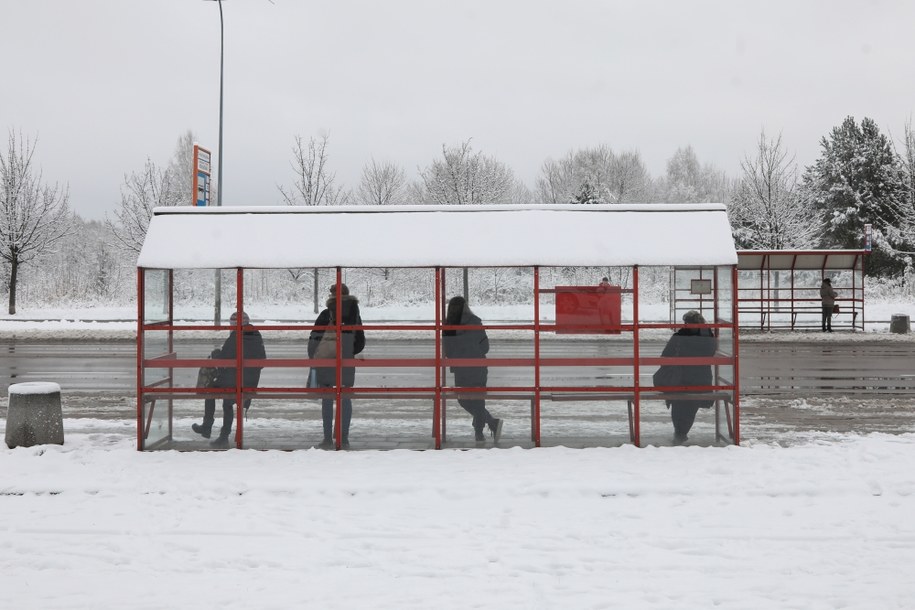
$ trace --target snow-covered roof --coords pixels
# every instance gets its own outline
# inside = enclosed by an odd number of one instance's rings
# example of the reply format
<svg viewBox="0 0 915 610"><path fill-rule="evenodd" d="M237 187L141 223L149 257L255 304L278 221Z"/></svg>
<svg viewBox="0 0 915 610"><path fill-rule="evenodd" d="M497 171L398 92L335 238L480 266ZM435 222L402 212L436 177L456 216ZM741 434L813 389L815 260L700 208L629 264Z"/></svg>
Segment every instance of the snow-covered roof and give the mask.
<svg viewBox="0 0 915 610"><path fill-rule="evenodd" d="M870 253L866 250L739 250L738 255L738 270L843 270L860 269L863 264L863 257Z"/></svg>
<svg viewBox="0 0 915 610"><path fill-rule="evenodd" d="M631 204L623 205L547 205L263 207L156 207L137 263L138 267L167 269L344 267L523 266L737 265L737 257L724 205L718 204Z"/></svg>

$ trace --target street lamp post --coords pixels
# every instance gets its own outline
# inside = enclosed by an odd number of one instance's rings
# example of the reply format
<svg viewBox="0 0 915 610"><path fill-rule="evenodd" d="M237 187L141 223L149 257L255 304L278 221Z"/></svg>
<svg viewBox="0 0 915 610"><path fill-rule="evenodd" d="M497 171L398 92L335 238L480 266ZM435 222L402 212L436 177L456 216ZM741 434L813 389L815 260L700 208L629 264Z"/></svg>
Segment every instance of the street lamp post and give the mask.
<svg viewBox="0 0 915 610"><path fill-rule="evenodd" d="M217 199L216 203L217 207L221 207L222 203L223 183L222 185L223 167L223 114L224 36L224 26L222 0L215 0L219 6L220 24L220 72L218 134ZM215 282L214 325L219 325L221 318L221 269L215 269Z"/></svg>

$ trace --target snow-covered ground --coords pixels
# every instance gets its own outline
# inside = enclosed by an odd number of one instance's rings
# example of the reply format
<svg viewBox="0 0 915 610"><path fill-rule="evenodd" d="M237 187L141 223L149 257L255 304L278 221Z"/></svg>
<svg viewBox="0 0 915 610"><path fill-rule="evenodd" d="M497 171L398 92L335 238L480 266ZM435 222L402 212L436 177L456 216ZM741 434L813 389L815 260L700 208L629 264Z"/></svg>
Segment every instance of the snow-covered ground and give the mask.
<svg viewBox="0 0 915 610"><path fill-rule="evenodd" d="M135 452L133 422L125 421L121 433L84 435L69 429L66 445L0 450L0 569L4 608L53 608L697 608L913 608L915 556L915 434L838 436L792 447L749 443L739 448L661 447L574 450L565 448L452 451L261 452L232 450L218 453Z"/></svg>
<svg viewBox="0 0 915 610"><path fill-rule="evenodd" d="M784 429L784 444L753 433L752 418L746 420L741 447L568 448L334 452L320 451L136 452L136 422L65 418L66 445L10 449L0 444L0 606L12 608L581 608L824 608L912 608L915 591L915 433L907 426L895 433L843 433ZM73 319L102 319L99 312L85 316L70 314L62 324L77 333L95 333L117 323L132 333L134 322L85 323ZM46 323L2 321L0 331L39 335Z"/></svg>

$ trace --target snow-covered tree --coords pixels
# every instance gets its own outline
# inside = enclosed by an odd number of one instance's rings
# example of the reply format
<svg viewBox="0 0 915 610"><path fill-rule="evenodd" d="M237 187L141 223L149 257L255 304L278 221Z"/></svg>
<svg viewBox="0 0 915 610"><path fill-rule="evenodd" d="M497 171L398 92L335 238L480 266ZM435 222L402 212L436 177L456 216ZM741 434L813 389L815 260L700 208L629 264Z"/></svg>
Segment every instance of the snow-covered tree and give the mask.
<svg viewBox="0 0 915 610"><path fill-rule="evenodd" d="M782 143L781 134L772 139L767 138L763 130L760 135L754 157L748 154L741 162L742 173L733 192L728 211L734 237L739 248L769 249L803 248L812 246L818 236L819 224L816 220L816 211L807 206L799 191L797 167L793 156L789 156Z"/></svg>
<svg viewBox="0 0 915 610"><path fill-rule="evenodd" d="M609 188L611 199L615 203L646 202L650 191L651 178L638 151L626 151L615 156L612 165L612 170Z"/></svg>
<svg viewBox="0 0 915 610"><path fill-rule="evenodd" d="M370 205L384 205L404 203L406 196L405 186L406 182L404 171L401 167L392 162L378 162L373 158L370 163L364 166L357 196L359 203Z"/></svg>
<svg viewBox="0 0 915 610"><path fill-rule="evenodd" d="M664 192L663 199L668 202L675 203L695 203L716 202L720 203L726 201L731 182L724 173L708 163L702 167L691 145L684 148L678 148L672 157L668 160L665 181L659 185Z"/></svg>
<svg viewBox="0 0 915 610"><path fill-rule="evenodd" d="M469 139L458 146L449 147L443 144L442 149L442 158L433 160L431 164L420 171L421 183L414 188L414 192L424 203L439 204L486 204L511 203L516 192L516 181L512 170L503 163L480 152L473 152Z"/></svg>
<svg viewBox="0 0 915 610"><path fill-rule="evenodd" d="M874 239L874 250L868 261L869 269L876 274L891 274L901 270L902 261L896 249L904 245L904 239L900 229L904 216L904 175L898 159L889 141L881 132L872 119L864 118L859 126L850 115L826 137L821 140L822 154L813 165L807 168L804 177L804 192L812 203L823 215L824 222L821 243L822 247L862 248L865 224L872 224Z"/></svg>
<svg viewBox="0 0 915 610"><path fill-rule="evenodd" d="M185 191L177 185L170 171L160 169L151 159L147 159L143 170L125 175L124 182L121 187L121 201L114 214L116 221L106 217L106 223L111 232L114 242L120 249L138 255L142 247L152 214L154 208L187 204L187 197L181 198Z"/></svg>
<svg viewBox="0 0 915 610"><path fill-rule="evenodd" d="M291 164L295 177L294 183L291 188L278 185L279 190L285 202L289 205L317 206L322 205L343 205L349 202L350 196L343 188L335 185L335 173L330 172L328 165L328 151L329 135L325 134L318 139L311 137L306 143L301 136L295 136L295 144L292 149L293 157Z"/></svg>
<svg viewBox="0 0 915 610"><path fill-rule="evenodd" d="M606 145L572 151L558 161L549 158L541 167L541 175L536 182L538 201L545 203L624 203L645 200L651 180L638 152L630 151L617 155Z"/></svg>
<svg viewBox="0 0 915 610"><path fill-rule="evenodd" d="M10 130L6 155L0 152L0 258L9 264L9 314L16 314L16 293L19 267L52 250L57 242L67 236L71 230L71 216L68 205L69 194L67 188L44 183L41 170L35 166L34 157L36 144Z"/></svg>
<svg viewBox="0 0 915 610"><path fill-rule="evenodd" d="M903 179L903 201L901 214L903 219L901 226L904 240L910 244L915 243L915 134L911 121L907 121L904 129L903 150L899 155Z"/></svg>
<svg viewBox="0 0 915 610"><path fill-rule="evenodd" d="M142 247L154 207L190 205L197 196L193 191L193 158L194 134L189 130L177 139L175 151L165 170L148 158L142 170L126 174L121 189L121 200L114 214L114 221L106 215L105 223L115 245L123 251L137 255Z"/></svg>
<svg viewBox="0 0 915 610"><path fill-rule="evenodd" d="M575 174L573 156L570 152L567 157L559 161L548 159L541 165L541 175L536 182L536 195L540 203L556 204L568 203L574 195Z"/></svg>

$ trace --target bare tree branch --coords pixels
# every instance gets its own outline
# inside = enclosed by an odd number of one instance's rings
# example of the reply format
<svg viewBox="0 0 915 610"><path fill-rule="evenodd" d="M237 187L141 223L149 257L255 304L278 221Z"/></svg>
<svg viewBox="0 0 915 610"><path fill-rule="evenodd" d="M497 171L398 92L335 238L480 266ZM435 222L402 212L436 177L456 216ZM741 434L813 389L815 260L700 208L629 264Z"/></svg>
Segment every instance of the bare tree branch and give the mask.
<svg viewBox="0 0 915 610"><path fill-rule="evenodd" d="M311 137L306 144L300 135L295 136L295 144L292 149L293 157L291 164L295 177L293 187L288 188L278 185L277 187L287 205L315 206L320 205L343 205L349 202L350 196L345 190L334 185L335 174L329 172L327 165L328 160L327 149L329 137L326 133L317 140Z"/></svg>
<svg viewBox="0 0 915 610"><path fill-rule="evenodd" d="M374 158L364 168L358 192L359 203L374 205L385 205L401 203L405 200L405 178L403 169L391 162L378 163Z"/></svg>

